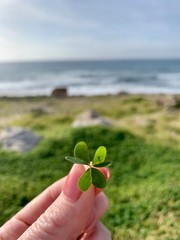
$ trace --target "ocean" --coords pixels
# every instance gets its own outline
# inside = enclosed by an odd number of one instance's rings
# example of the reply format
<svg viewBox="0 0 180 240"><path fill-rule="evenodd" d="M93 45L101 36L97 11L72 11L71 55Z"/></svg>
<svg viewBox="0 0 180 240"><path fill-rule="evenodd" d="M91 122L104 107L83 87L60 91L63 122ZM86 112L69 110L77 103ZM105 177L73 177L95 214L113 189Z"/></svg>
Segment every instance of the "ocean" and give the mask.
<svg viewBox="0 0 180 240"><path fill-rule="evenodd" d="M12 63L0 63L0 96L29 96L44 95L49 96L54 88L67 88L68 96L77 96L81 95L86 96L117 94L121 92L151 94L151 93L174 94L180 94L180 60L110 60L105 60L103 61L55 61Z"/></svg>

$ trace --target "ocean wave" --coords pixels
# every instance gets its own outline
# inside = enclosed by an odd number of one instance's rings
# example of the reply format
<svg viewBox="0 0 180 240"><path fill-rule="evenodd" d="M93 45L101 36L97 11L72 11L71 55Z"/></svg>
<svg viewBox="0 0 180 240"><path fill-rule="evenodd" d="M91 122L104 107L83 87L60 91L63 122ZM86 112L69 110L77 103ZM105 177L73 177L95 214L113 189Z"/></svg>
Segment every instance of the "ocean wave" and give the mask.
<svg viewBox="0 0 180 240"><path fill-rule="evenodd" d="M74 65L69 63L63 63L63 65L57 63L45 64L34 63L29 65L19 64L13 65L7 64L5 68L0 64L0 95L16 96L33 95L50 95L53 88L66 87L69 95L94 95L117 94L118 92L125 91L131 93L180 93L180 62L174 66L174 62L162 62L159 67L156 61L154 62L151 61L148 66L147 61L143 66L143 62L136 64L136 62L131 63L125 62L121 62L115 63L110 61L104 65L96 62L84 63L85 62Z"/></svg>
<svg viewBox="0 0 180 240"><path fill-rule="evenodd" d="M162 73L158 74L158 80L167 85L171 87L179 87L180 89L180 72L176 72L174 73Z"/></svg>

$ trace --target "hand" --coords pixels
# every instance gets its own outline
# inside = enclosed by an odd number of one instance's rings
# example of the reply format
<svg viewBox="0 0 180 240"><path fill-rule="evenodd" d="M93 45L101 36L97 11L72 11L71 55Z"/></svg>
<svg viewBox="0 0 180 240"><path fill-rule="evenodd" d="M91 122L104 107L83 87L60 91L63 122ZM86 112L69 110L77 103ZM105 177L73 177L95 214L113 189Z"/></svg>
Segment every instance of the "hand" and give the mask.
<svg viewBox="0 0 180 240"><path fill-rule="evenodd" d="M43 240L78 240L82 239L91 240L110 240L111 238L110 233L105 226L100 223L99 220L106 210L108 205L108 202L105 194L98 189L92 186L87 191L82 193L79 189L77 184L80 177L85 170L83 165L75 165L72 168L68 176L65 177L56 182L48 188L33 200L25 207L0 228L0 240L13 240L17 239L22 240L30 240L34 239ZM103 173L108 179L109 173L106 168L102 168Z"/></svg>

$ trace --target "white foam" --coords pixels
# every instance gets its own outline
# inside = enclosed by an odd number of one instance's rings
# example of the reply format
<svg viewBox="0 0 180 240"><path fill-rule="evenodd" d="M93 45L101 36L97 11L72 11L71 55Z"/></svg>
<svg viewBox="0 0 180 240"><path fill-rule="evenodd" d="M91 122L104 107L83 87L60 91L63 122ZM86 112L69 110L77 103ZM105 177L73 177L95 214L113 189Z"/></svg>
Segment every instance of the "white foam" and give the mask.
<svg viewBox="0 0 180 240"><path fill-rule="evenodd" d="M53 71L52 70L43 71L42 69L32 72L31 70L25 71L17 69L14 73L10 72L8 76L8 71L5 73L0 71L0 96L25 96L46 95L50 95L52 90L59 87L67 87L69 96L76 95L81 95L88 96L99 95L116 94L122 91L133 93L180 93L180 72L168 72L168 73L157 71L154 64L154 68L148 71L132 68L121 69L115 68L109 69L93 68L95 69L67 68Z"/></svg>

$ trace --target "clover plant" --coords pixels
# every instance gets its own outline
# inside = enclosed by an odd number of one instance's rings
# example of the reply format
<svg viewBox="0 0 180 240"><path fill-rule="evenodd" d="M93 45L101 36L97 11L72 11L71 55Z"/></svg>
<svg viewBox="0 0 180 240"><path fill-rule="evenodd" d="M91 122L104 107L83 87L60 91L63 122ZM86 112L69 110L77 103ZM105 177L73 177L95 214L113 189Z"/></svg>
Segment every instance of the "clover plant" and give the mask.
<svg viewBox="0 0 180 240"><path fill-rule="evenodd" d="M99 188L104 188L106 185L106 179L102 173L97 168L108 166L112 164L112 162L110 161L105 161L107 151L105 147L104 146L100 146L96 151L94 156L92 160L90 159L88 147L86 143L84 142L81 142L77 143L74 149L74 157L68 156L64 158L72 163L88 165L89 166L87 170L83 173L78 182L78 184L79 188L83 191L87 191L91 184L92 184Z"/></svg>

